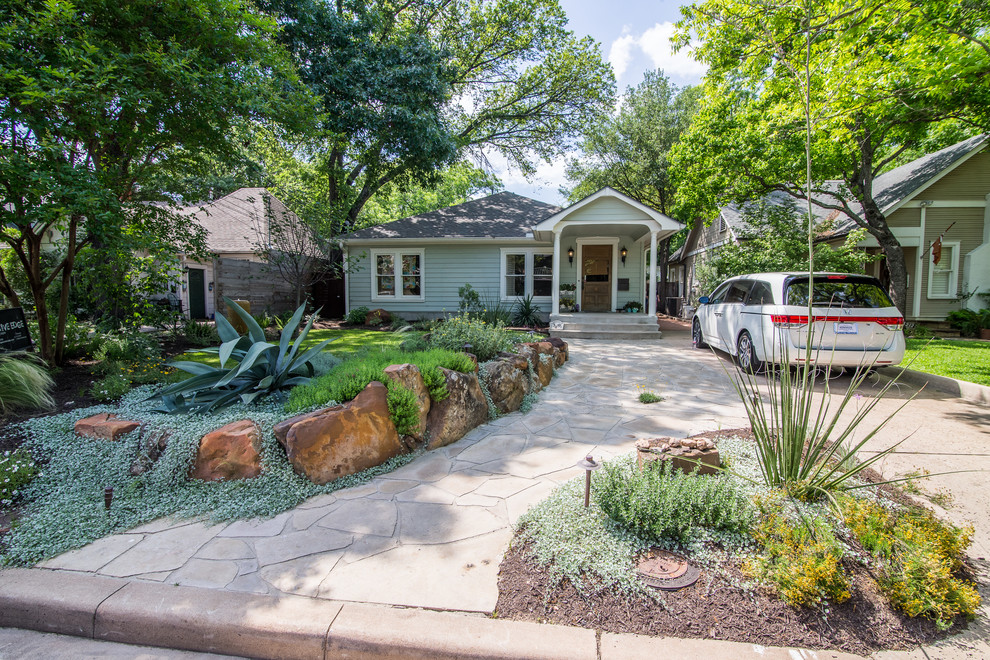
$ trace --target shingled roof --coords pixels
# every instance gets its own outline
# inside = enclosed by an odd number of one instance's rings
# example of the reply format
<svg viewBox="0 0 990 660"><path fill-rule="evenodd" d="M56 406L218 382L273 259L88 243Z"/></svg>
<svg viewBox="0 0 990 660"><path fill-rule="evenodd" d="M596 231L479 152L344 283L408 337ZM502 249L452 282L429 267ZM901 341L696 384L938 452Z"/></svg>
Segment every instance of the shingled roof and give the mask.
<svg viewBox="0 0 990 660"><path fill-rule="evenodd" d="M509 192L503 192L424 214L409 217L352 232L344 237L345 241L384 239L504 238L532 238L532 228L542 220L560 211L558 207Z"/></svg>
<svg viewBox="0 0 990 660"><path fill-rule="evenodd" d="M281 201L264 188L242 188L212 202L191 206L182 210L208 231L207 247L210 252L219 253L252 253L268 242L269 226L269 211L280 216L284 214L288 220L299 220Z"/></svg>

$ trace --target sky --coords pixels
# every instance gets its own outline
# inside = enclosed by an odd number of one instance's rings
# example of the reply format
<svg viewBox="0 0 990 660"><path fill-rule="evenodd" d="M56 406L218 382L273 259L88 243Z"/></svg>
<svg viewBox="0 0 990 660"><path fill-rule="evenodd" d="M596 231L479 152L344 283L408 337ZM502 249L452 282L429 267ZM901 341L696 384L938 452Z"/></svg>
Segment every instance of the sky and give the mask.
<svg viewBox="0 0 990 660"><path fill-rule="evenodd" d="M674 84L682 86L701 83L705 68L683 51L676 54L672 53L669 41L674 32L674 24L681 18L680 3L660 0L559 0L569 19L569 27L578 37L589 35L599 43L603 54L613 67L619 92L642 81L645 71L661 68ZM549 203L560 204L566 202L558 192L559 187L567 183L564 173L565 158L550 164L541 162L535 175L526 180L519 171L508 168L505 162L496 156L490 155L492 164L507 190Z"/></svg>

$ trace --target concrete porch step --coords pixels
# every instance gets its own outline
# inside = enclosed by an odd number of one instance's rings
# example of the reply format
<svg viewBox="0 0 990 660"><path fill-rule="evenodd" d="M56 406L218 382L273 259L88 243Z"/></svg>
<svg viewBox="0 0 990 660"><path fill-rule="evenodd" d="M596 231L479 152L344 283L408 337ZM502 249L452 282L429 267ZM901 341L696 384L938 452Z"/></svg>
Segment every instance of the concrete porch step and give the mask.
<svg viewBox="0 0 990 660"><path fill-rule="evenodd" d="M624 329L600 330L595 331L583 330L551 330L549 335L563 339L616 339L629 340L658 339L662 338L662 334L659 329L647 330L637 330L622 328Z"/></svg>

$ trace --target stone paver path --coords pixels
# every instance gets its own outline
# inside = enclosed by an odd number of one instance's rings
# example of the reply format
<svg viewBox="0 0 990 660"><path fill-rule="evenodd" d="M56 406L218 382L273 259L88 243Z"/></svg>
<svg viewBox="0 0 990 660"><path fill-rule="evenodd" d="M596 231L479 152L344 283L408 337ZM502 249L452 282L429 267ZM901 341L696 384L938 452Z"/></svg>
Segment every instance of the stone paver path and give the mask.
<svg viewBox="0 0 990 660"><path fill-rule="evenodd" d="M687 333L668 333L664 339L638 342L578 340L571 342L571 358L528 414L514 413L475 429L457 443L429 453L401 468L361 486L314 498L271 519L212 526L196 522L156 521L46 561L41 567L184 585L268 594L289 593L330 599L490 613L497 602L497 568L512 536L512 526L531 505L544 499L555 486L583 473L574 464L588 454L605 458L632 451L636 438L655 435L686 436L697 432L745 425L744 412L717 358L709 352L690 352ZM665 401L649 405L638 403L639 385L664 395Z"/></svg>

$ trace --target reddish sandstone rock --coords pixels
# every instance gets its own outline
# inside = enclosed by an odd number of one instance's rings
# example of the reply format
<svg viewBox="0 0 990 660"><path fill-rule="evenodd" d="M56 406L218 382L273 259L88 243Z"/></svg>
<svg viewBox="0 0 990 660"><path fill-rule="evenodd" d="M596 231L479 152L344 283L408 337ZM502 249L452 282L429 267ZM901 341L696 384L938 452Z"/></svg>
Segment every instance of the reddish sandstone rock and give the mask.
<svg viewBox="0 0 990 660"><path fill-rule="evenodd" d="M389 365L384 370L385 376L413 392L416 397L418 416L418 423L416 427L409 435L415 444L421 443L425 437L428 414L431 408L431 402L430 395L420 371L416 365L408 364Z"/></svg>
<svg viewBox="0 0 990 660"><path fill-rule="evenodd" d="M404 448L389 414L385 385L374 380L351 402L291 418L280 423L274 429L276 437L286 450L288 458L296 472L320 485L336 479L375 466L403 452Z"/></svg>
<svg viewBox="0 0 990 660"><path fill-rule="evenodd" d="M548 341L541 342L528 342L515 345L516 351L527 358L532 366L538 378L541 387L533 390L548 386L552 379L555 361L554 357L555 347Z"/></svg>
<svg viewBox="0 0 990 660"><path fill-rule="evenodd" d="M206 435L201 439L195 462L190 472L191 478L209 481L224 481L257 477L261 474L261 434L256 424L250 420L241 420L227 425Z"/></svg>
<svg viewBox="0 0 990 660"><path fill-rule="evenodd" d="M528 362L524 357L517 355L509 357L502 357L486 365L487 373L487 386L493 403L500 414L505 414L519 409L523 398L529 392Z"/></svg>
<svg viewBox="0 0 990 660"><path fill-rule="evenodd" d="M101 413L77 421L73 427L77 435L100 439L115 441L124 435L133 431L141 426L139 422L120 419L113 413Z"/></svg>
<svg viewBox="0 0 990 660"><path fill-rule="evenodd" d="M569 351L567 343L562 339L558 337L551 337L546 340L555 348L554 354L556 366L562 366L569 358Z"/></svg>
<svg viewBox="0 0 990 660"><path fill-rule="evenodd" d="M428 449L433 449L450 444L461 438L470 430L488 420L488 405L476 373L465 374L439 367L444 375L449 396L441 402L432 402L427 424Z"/></svg>

